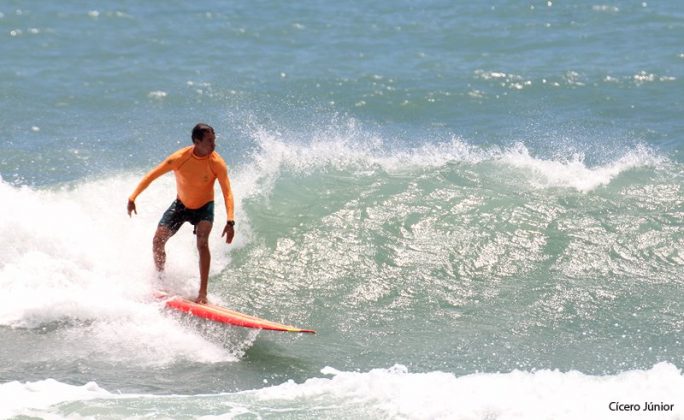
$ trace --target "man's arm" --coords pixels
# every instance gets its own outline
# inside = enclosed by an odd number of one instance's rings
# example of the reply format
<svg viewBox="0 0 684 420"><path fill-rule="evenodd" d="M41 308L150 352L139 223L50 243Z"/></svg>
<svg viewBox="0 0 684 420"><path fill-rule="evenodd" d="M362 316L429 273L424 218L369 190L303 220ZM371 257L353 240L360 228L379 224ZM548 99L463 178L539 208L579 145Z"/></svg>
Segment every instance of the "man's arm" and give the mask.
<svg viewBox="0 0 684 420"><path fill-rule="evenodd" d="M162 175L174 169L174 164L177 159L178 151L167 158L161 163L146 174L139 183L133 193L128 197L127 211L130 218L133 212L137 213L135 202L135 200L138 196L143 191L156 179Z"/></svg>
<svg viewBox="0 0 684 420"><path fill-rule="evenodd" d="M227 175L227 169L222 176L217 177L219 184L221 188L225 204L226 209L227 221L234 221L234 203L232 191L229 179Z"/></svg>
<svg viewBox="0 0 684 420"><path fill-rule="evenodd" d="M226 235L226 242L231 243L234 236L234 201L228 173L227 166L222 158L219 157L215 162L215 171L219 184L221 188L226 208L227 223L222 232L222 237Z"/></svg>

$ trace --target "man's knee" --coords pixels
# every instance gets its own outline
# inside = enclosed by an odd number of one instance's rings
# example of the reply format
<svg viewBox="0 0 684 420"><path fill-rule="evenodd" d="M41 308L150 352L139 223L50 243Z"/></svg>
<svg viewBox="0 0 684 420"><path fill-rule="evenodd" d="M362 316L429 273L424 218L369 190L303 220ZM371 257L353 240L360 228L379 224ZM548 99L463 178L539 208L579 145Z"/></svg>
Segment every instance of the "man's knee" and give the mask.
<svg viewBox="0 0 684 420"><path fill-rule="evenodd" d="M209 249L208 241L199 241L198 239L197 245L197 249L200 251L208 251Z"/></svg>
<svg viewBox="0 0 684 420"><path fill-rule="evenodd" d="M168 240L172 235L170 231L166 228L160 226L155 233L154 237L153 238L153 246L156 248L163 247Z"/></svg>
<svg viewBox="0 0 684 420"><path fill-rule="evenodd" d="M209 236L213 225L209 222L203 221L198 223L196 227L197 246L200 250L204 249L208 249L209 245Z"/></svg>

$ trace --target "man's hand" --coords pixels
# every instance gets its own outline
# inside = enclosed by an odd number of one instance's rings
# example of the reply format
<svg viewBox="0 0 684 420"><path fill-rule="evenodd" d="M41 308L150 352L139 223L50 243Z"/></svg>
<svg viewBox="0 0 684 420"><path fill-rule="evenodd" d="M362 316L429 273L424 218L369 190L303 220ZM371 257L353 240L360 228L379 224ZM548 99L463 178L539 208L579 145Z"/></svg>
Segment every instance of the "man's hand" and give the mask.
<svg viewBox="0 0 684 420"><path fill-rule="evenodd" d="M137 213L136 206L134 201L128 200L127 209L127 211L130 218L132 214L134 211L137 216Z"/></svg>
<svg viewBox="0 0 684 420"><path fill-rule="evenodd" d="M208 299L207 298L206 293L202 294L199 294L196 300L195 299L195 303L200 304L206 304L208 303Z"/></svg>
<svg viewBox="0 0 684 420"><path fill-rule="evenodd" d="M228 244L232 243L232 241L234 237L234 226L230 224L227 224L224 229L221 237L226 236L226 243Z"/></svg>

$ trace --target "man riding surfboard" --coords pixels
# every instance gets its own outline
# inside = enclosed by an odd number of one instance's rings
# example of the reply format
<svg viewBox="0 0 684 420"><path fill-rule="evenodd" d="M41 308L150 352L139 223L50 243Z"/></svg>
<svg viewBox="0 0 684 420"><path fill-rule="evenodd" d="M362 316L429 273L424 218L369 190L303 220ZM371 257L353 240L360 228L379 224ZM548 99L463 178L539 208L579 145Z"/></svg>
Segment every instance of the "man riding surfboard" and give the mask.
<svg viewBox="0 0 684 420"><path fill-rule="evenodd" d="M174 171L177 189L177 197L161 218L153 239L153 254L156 270L163 273L166 259L165 244L179 229L184 222L190 222L195 228L199 258L200 286L195 303L207 303L208 276L211 258L208 242L209 235L213 226L214 212L214 186L217 179L221 188L226 209L227 221L221 236L226 236L226 243L230 244L234 236L234 203L226 164L222 157L215 151L215 133L213 128L206 124L200 123L193 128L191 137L193 145L180 149L169 156L161 163L145 175L128 199L127 210L129 216L137 212L135 201L139 194L144 190L156 179L167 172Z"/></svg>

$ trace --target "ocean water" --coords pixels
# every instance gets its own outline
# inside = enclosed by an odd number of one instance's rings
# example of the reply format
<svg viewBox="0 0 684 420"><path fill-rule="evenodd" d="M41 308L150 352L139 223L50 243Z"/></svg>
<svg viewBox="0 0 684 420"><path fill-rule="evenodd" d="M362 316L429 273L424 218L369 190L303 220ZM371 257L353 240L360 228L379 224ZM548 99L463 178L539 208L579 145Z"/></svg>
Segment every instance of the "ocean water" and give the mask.
<svg viewBox="0 0 684 420"><path fill-rule="evenodd" d="M684 419L684 45L684 11L679 2L649 1L301 1L38 2L3 0L0 10L0 418L330 418L475 419ZM318 335L291 335L220 326L171 314L150 298L155 282L150 243L158 219L175 195L173 176L161 177L137 199L138 216L126 216L125 201L143 174L176 149L189 144L191 127L202 120L217 128L217 150L228 162L236 203L236 239L230 247L221 242L220 229L213 230L210 300L247 313L318 330ZM167 282L178 293L191 296L197 289L197 258L192 231L187 225L168 244ZM217 221L226 219L218 193Z"/></svg>

